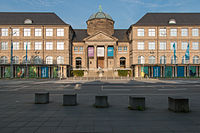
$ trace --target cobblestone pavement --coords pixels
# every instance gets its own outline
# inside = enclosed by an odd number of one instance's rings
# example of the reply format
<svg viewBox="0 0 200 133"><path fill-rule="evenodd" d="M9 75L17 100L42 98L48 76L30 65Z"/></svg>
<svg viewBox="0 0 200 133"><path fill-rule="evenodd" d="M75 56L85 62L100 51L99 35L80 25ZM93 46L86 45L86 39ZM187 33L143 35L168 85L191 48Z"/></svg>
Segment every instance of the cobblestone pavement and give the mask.
<svg viewBox="0 0 200 133"><path fill-rule="evenodd" d="M199 80L155 80L147 80L143 81L139 80L128 80L118 81L114 80L110 81L85 81L53 80L0 80L0 133L200 133L200 84ZM191 113L175 113L168 110L168 102L167 100L168 96L177 96L189 97ZM128 110L128 96L145 96L147 109L143 111ZM62 106L62 95L66 94L76 92L78 97L78 106ZM34 92L42 92L46 91L50 92L50 104L34 104ZM95 108L93 107L95 96L100 94L107 95L110 106L109 108ZM77 89L76 84L80 84Z"/></svg>

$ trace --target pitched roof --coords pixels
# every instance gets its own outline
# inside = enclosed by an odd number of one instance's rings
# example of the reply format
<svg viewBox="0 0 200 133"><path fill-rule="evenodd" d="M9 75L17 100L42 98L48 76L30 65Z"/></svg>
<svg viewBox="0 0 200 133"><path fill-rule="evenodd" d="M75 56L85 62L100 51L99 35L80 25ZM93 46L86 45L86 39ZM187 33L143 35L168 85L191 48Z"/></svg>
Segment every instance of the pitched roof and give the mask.
<svg viewBox="0 0 200 133"><path fill-rule="evenodd" d="M24 25L24 21L27 19L29 19L33 21L32 25L69 25L67 24L60 18L54 13L46 12L48 13L31 12L0 12L0 25Z"/></svg>
<svg viewBox="0 0 200 133"><path fill-rule="evenodd" d="M127 31L127 29L115 29L114 32L113 36L117 38L119 42L128 42L128 37L126 33ZM74 41L75 42L83 42L83 39L88 37L89 35L87 33L87 29L74 29L75 34Z"/></svg>
<svg viewBox="0 0 200 133"><path fill-rule="evenodd" d="M169 24L169 20L171 19L175 19L176 20L176 24L174 25L200 25L200 13L148 13L142 17L136 24L133 24L133 26L164 26L171 25L173 24Z"/></svg>

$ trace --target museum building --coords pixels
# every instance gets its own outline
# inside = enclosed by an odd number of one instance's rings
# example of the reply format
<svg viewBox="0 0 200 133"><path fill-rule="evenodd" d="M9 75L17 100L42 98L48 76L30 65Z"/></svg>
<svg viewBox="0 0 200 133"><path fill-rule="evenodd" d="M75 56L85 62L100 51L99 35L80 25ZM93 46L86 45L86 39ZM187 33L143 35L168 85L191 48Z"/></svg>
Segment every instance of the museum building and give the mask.
<svg viewBox="0 0 200 133"><path fill-rule="evenodd" d="M117 77L121 76L134 77L165 77L169 78L174 77L200 77L199 50L199 44L200 38L199 34L200 22L200 13L148 13L142 17L139 21L129 27L129 29L114 29L115 22L110 15L107 14L100 8L98 12L91 15L86 22L88 29L74 29L68 24L67 24L54 13L0 12L0 40L1 44L0 53L0 78L11 78L9 77L19 78L27 77L34 78L64 78L73 76L96 77Z"/></svg>

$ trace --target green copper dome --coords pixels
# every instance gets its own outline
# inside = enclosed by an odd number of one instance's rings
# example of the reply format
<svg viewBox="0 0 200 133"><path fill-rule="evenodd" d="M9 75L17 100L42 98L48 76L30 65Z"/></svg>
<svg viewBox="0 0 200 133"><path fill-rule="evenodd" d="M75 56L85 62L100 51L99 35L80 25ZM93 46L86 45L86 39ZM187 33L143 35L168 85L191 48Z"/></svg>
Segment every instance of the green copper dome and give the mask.
<svg viewBox="0 0 200 133"><path fill-rule="evenodd" d="M112 17L109 15L103 12L101 7L100 5L99 10L96 14L95 12L93 15L92 14L88 20L97 19L103 19L101 18L105 19L103 18L109 19L113 21Z"/></svg>

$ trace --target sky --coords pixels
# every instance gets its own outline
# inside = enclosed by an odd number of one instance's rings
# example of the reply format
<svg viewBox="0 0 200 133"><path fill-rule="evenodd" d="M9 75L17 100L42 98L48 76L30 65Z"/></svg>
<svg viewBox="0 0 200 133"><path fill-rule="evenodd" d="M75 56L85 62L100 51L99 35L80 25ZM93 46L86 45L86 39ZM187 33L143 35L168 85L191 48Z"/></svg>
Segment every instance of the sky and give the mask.
<svg viewBox="0 0 200 133"><path fill-rule="evenodd" d="M94 13L98 12L99 5L102 5L103 11L111 16L115 22L115 29L127 29L131 25L135 23L144 15L148 12L200 12L200 7L199 9L200 1L198 0L0 0L0 12L54 12L64 21L69 24L75 29L84 29L87 27L86 22L90 16Z"/></svg>

